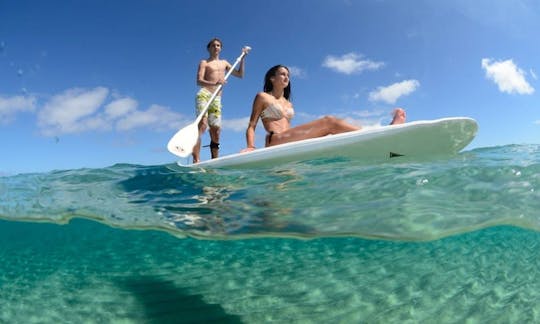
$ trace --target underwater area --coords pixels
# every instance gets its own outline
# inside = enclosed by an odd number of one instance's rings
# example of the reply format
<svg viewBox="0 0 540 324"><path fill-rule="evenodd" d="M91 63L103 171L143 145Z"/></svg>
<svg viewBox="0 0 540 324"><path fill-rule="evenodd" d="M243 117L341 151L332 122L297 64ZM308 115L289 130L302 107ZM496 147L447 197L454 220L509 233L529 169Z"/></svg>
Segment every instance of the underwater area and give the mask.
<svg viewBox="0 0 540 324"><path fill-rule="evenodd" d="M172 322L193 323L204 322L237 323L285 322L367 322L371 323L440 321L445 323L472 322L538 322L540 306L539 225L540 146L511 145L470 150L448 160L366 166L328 159L280 166L267 170L213 170L179 169L170 165L155 166L117 165L107 168L56 171L0 177L0 305L0 322L118 322L127 323Z"/></svg>

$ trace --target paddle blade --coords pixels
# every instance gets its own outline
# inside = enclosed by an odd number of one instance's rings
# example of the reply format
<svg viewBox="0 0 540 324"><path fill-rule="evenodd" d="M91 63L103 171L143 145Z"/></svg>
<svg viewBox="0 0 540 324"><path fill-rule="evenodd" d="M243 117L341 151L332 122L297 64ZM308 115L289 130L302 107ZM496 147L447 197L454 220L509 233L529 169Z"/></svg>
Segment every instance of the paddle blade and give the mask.
<svg viewBox="0 0 540 324"><path fill-rule="evenodd" d="M199 135L198 128L197 124L193 123L178 131L169 141L167 147L170 152L180 157L186 157L192 153L194 145L196 144Z"/></svg>

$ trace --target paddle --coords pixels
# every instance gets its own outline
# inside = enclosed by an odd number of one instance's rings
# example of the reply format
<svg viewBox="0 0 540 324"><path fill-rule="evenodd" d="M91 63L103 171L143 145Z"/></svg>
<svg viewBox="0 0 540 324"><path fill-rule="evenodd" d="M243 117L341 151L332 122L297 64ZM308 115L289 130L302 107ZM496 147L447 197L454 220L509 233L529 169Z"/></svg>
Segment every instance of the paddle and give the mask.
<svg viewBox="0 0 540 324"><path fill-rule="evenodd" d="M191 154L194 146L197 142L199 135L198 125L201 120L207 111L210 105L224 85L220 83L209 100L194 122L179 130L168 142L167 147L170 152L180 157L186 157ZM251 50L251 47L245 46L242 50L241 55L237 58L235 62L225 75L224 80L228 78L232 72L240 62L243 57Z"/></svg>

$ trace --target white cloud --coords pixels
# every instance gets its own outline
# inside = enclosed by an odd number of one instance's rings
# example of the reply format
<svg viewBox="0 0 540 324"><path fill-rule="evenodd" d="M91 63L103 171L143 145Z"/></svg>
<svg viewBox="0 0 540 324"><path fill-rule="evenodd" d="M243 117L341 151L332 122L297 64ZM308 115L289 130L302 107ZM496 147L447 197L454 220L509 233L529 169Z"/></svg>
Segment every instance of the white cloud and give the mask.
<svg viewBox="0 0 540 324"><path fill-rule="evenodd" d="M249 121L249 117L242 117L244 118L232 119L223 119L222 124L222 128L225 129L229 129L236 132L245 131L248 125Z"/></svg>
<svg viewBox="0 0 540 324"><path fill-rule="evenodd" d="M290 66L288 67L290 74L290 76L302 79L306 78L307 74L304 70L298 67L294 66Z"/></svg>
<svg viewBox="0 0 540 324"><path fill-rule="evenodd" d="M529 71L531 75L533 78L533 79L537 80L537 76L535 72L533 71L535 70L530 69L530 71Z"/></svg>
<svg viewBox="0 0 540 324"><path fill-rule="evenodd" d="M180 114L173 111L169 108L157 105L151 105L147 110L139 110L137 101L129 97L119 98L107 103L110 91L103 87L97 87L93 89L69 89L58 95L53 96L38 113L38 122L42 133L47 136L57 136L62 134L77 133L100 130L107 130L128 131L133 129L146 127L155 130L178 130L182 124L187 123L186 119Z"/></svg>
<svg viewBox="0 0 540 324"><path fill-rule="evenodd" d="M511 94L515 93L520 94L530 94L534 93L534 88L530 86L530 85L525 78L526 73L514 64L513 60L499 61L495 61L484 57L481 61L482 68L486 71L486 77L496 83L500 91ZM533 79L535 76L533 73Z"/></svg>
<svg viewBox="0 0 540 324"><path fill-rule="evenodd" d="M172 111L169 108L154 104L148 109L143 111L141 110L133 111L119 119L116 124L116 128L121 131L125 131L137 128L146 127L151 127L159 130L179 128L179 121L183 119L181 115Z"/></svg>
<svg viewBox="0 0 540 324"><path fill-rule="evenodd" d="M384 62L377 62L365 59L362 58L364 56L353 53L348 53L340 57L332 56L327 56L324 61L322 65L335 71L346 74L358 73L362 72L366 70L376 70L384 66Z"/></svg>
<svg viewBox="0 0 540 324"><path fill-rule="evenodd" d="M35 110L36 104L36 99L31 96L20 96L8 97L0 96L0 124L7 124L14 120L17 114L23 112L31 112Z"/></svg>
<svg viewBox="0 0 540 324"><path fill-rule="evenodd" d="M136 110L138 103L134 99L130 98L122 98L114 101L110 103L105 106L105 114L110 118L114 119L125 115Z"/></svg>
<svg viewBox="0 0 540 324"><path fill-rule="evenodd" d="M69 133L77 133L90 130L102 128L105 126L104 122L96 120L93 114L96 113L108 95L108 89L102 87L98 87L91 90L86 90L77 88L67 90L63 93L55 96L42 108L38 115L38 121L44 135L55 135Z"/></svg>
<svg viewBox="0 0 540 324"><path fill-rule="evenodd" d="M416 90L420 85L419 81L412 79L414 80L406 80L401 82L395 83L386 87L379 87L375 90L369 93L369 101L382 101L391 104L395 104L398 99L402 96L408 95Z"/></svg>

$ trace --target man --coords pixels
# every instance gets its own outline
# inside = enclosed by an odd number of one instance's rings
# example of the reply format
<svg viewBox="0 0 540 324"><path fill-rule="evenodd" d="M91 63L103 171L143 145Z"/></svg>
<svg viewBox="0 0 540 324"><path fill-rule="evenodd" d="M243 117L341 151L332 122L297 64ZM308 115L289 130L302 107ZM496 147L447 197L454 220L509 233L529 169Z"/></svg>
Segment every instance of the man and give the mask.
<svg viewBox="0 0 540 324"><path fill-rule="evenodd" d="M219 58L222 48L222 43L220 39L214 37L207 45L207 49L209 53L209 58L200 61L197 74L197 84L201 87L196 96L196 102L197 116L202 111L219 85L226 84L225 75L232 67L230 63ZM193 163L200 163L201 137L208 127L211 139L210 147L212 158L217 158L219 154L219 145L221 125L221 110L222 106L221 101L222 90L221 89L208 108L207 112L198 125L199 129L199 138L193 149ZM245 65L244 56L239 65L238 69L232 71L231 74L239 78L243 78Z"/></svg>

